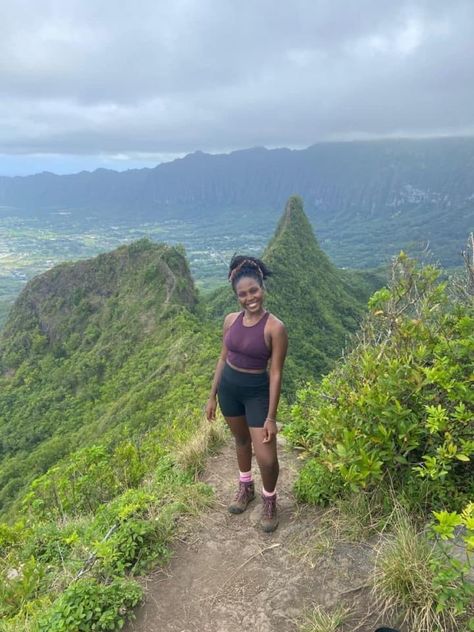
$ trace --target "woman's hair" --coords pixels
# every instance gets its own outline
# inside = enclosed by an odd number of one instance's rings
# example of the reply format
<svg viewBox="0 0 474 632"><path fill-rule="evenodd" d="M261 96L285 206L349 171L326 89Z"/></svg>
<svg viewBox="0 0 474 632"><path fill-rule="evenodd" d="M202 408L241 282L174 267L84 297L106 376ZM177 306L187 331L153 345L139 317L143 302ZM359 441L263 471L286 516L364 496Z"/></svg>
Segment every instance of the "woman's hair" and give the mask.
<svg viewBox="0 0 474 632"><path fill-rule="evenodd" d="M260 286L263 286L263 281L268 277L272 275L272 273L264 263L260 259L250 256L236 255L234 254L229 266L228 279L234 290L237 282L244 277L251 277L257 280Z"/></svg>

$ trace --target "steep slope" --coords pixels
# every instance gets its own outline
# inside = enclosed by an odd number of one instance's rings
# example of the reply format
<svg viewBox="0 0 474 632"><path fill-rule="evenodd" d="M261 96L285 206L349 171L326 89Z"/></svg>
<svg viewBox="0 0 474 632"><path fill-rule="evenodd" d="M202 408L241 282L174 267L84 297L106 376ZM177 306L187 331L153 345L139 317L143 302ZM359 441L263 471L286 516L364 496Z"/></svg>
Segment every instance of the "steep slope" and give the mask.
<svg viewBox="0 0 474 632"><path fill-rule="evenodd" d="M304 212L301 198L293 195L288 201L275 233L262 256L275 275L267 280L267 307L285 323L289 334L289 350L285 375L285 392L291 396L294 392L297 383L302 380L317 378L332 368L334 360L340 356L351 333L357 329L365 309L368 297L381 283L380 278L375 274L365 276L336 268L320 247L307 217ZM207 300L207 309L212 317L221 320L224 314L238 308L232 290L228 287L215 291Z"/></svg>
<svg viewBox="0 0 474 632"><path fill-rule="evenodd" d="M268 308L285 322L289 333L288 376L290 384L294 385L295 380L314 378L328 371L333 365L334 359L340 356L351 332L358 328L363 312L363 303L344 277L344 272L338 270L320 248L304 211L301 198L293 195L288 201L274 236L265 250L263 258L275 275L268 280Z"/></svg>
<svg viewBox="0 0 474 632"><path fill-rule="evenodd" d="M202 324L196 315L197 296L184 255L179 249L143 240L91 260L58 266L28 283L15 305L1 339L0 419L0 511L7 508L31 480L73 451L99 440L108 445L124 438L139 438L146 430L155 429L165 447L174 432L186 436L192 423L185 410L200 410L210 380L217 339L212 328Z"/></svg>

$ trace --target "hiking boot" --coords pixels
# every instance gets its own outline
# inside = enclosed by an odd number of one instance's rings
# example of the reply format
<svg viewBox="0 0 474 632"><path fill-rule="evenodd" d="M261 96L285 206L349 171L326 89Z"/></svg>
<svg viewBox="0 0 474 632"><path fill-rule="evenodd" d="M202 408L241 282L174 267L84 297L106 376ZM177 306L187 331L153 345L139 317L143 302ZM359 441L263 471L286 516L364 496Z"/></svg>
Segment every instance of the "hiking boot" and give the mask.
<svg viewBox="0 0 474 632"><path fill-rule="evenodd" d="M255 497L254 482L245 482L239 481L239 488L232 503L228 506L228 510L230 513L237 514L244 512L248 505Z"/></svg>
<svg viewBox="0 0 474 632"><path fill-rule="evenodd" d="M272 496L268 497L262 494L262 501L263 505L262 510L262 514L260 522L261 529L265 532L273 532L277 527L279 523L277 512L276 498L277 500L276 493Z"/></svg>

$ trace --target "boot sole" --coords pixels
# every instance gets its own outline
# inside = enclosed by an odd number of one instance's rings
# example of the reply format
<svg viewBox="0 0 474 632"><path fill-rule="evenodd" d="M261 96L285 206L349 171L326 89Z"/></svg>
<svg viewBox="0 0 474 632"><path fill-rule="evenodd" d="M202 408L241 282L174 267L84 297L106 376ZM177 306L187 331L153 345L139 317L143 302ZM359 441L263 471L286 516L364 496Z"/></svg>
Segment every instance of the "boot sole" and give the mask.
<svg viewBox="0 0 474 632"><path fill-rule="evenodd" d="M271 533L275 531L278 527L279 525L279 521L273 526L266 527L262 525L261 524L261 528L263 532L267 533Z"/></svg>

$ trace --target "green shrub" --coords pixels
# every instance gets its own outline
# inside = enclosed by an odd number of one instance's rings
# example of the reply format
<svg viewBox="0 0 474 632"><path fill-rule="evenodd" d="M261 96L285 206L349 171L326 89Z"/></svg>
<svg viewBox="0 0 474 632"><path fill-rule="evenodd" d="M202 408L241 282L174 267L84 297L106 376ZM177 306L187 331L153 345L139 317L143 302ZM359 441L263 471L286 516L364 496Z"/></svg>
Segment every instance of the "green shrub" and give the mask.
<svg viewBox="0 0 474 632"><path fill-rule="evenodd" d="M469 622L469 610L474 592L474 586L467 578L467 574L470 569L469 557L463 562L456 558L445 546L429 537L431 532L425 529L420 530L406 512L398 507L395 512L392 531L381 540L375 564L374 591L378 607L392 617L396 615L407 627L411 632L428 632L446 630L463 630L472 629L473 619ZM454 537L452 528L454 524L469 523L473 516L473 507L468 508L461 514L443 512L438 515L438 523L434 528L435 532L448 539Z"/></svg>
<svg viewBox="0 0 474 632"><path fill-rule="evenodd" d="M474 561L472 557L474 552L474 503L470 502L460 513L443 511L434 513L436 523L432 528L437 540L443 541L443 555L439 555L432 560L431 567L434 576L433 583L437 596L437 612L442 613L451 611L458 615L466 615L470 610L469 630L474 629L474 584L472 580L472 574L474 567ZM455 536L458 528L461 535ZM445 542L452 546L446 546Z"/></svg>
<svg viewBox="0 0 474 632"><path fill-rule="evenodd" d="M326 504L329 498L335 498L344 491L344 486L341 479L332 475L332 474L325 466L314 459L310 459L304 465L300 471L299 476L295 484L295 491L297 498L301 501L316 504Z"/></svg>
<svg viewBox="0 0 474 632"><path fill-rule="evenodd" d="M45 567L41 564L33 557L20 564L15 568L11 567L4 570L3 575L7 575L0 582L0 619L10 617L15 615L29 602L34 601L43 589L45 574Z"/></svg>
<svg viewBox="0 0 474 632"><path fill-rule="evenodd" d="M38 632L81 632L118 630L122 627L131 608L137 605L142 597L142 590L136 582L123 579L117 579L106 585L100 583L94 579L81 579L71 585L59 598L53 605L49 611L41 620L38 626Z"/></svg>
<svg viewBox="0 0 474 632"><path fill-rule="evenodd" d="M292 442L304 448L309 461L302 471L297 487L299 497L316 502L328 501L346 490L371 489L384 484L409 494L413 500L428 492L423 501L434 507L460 507L473 491L472 458L474 451L474 392L472 385L474 362L474 310L472 301L458 303L449 301L446 286L438 282L439 272L430 267L420 268L402 254L395 263L390 287L375 293L370 302L371 312L351 353L316 387L309 386L297 392L297 401L292 410L292 420L285 432Z"/></svg>

